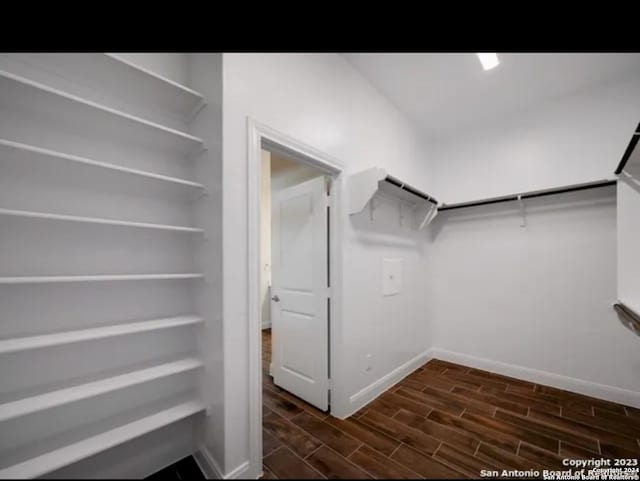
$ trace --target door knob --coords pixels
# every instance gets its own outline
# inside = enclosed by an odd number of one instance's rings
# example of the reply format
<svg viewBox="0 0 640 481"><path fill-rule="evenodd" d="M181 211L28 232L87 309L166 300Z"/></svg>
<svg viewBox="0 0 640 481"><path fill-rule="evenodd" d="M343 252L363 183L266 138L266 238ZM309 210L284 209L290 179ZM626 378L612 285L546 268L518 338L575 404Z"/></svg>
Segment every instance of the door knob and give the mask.
<svg viewBox="0 0 640 481"><path fill-rule="evenodd" d="M281 299L277 296L279 295L274 295L271 299L275 302L279 302L280 300Z"/></svg>

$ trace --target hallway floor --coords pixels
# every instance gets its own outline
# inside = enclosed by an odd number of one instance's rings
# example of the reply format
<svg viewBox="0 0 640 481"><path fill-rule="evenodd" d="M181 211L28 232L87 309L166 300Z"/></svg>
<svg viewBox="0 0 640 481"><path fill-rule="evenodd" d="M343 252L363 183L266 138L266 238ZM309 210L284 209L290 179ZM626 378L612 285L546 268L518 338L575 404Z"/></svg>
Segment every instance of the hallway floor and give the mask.
<svg viewBox="0 0 640 481"><path fill-rule="evenodd" d="M263 330L263 433L264 479L289 478L478 478L481 469L563 469L562 458L640 458L640 410L584 396L435 359L430 361L346 420L340 420L320 411L274 385L268 371L271 355L271 330Z"/></svg>

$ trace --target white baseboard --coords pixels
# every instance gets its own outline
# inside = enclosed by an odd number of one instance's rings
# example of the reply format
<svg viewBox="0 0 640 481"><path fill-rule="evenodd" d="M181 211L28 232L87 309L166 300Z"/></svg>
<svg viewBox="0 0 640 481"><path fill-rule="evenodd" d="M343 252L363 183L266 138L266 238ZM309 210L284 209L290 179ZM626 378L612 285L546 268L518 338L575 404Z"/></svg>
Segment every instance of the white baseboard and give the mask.
<svg viewBox="0 0 640 481"><path fill-rule="evenodd" d="M208 449L203 445L199 445L198 450L194 453L194 457L197 463L201 470L205 475L209 479L223 479L222 471Z"/></svg>
<svg viewBox="0 0 640 481"><path fill-rule="evenodd" d="M271 328L271 321L269 320L265 321L262 321L261 328L262 330Z"/></svg>
<svg viewBox="0 0 640 481"><path fill-rule="evenodd" d="M247 477L246 473L249 471L250 464L249 461L246 461L240 465L226 475L224 479L246 479Z"/></svg>
<svg viewBox="0 0 640 481"><path fill-rule="evenodd" d="M200 468L208 479L244 479L246 474L249 469L249 461L246 461L227 474L223 474L222 470L208 449L204 445L200 445L194 456L195 459Z"/></svg>
<svg viewBox="0 0 640 481"><path fill-rule="evenodd" d="M368 386L351 396L349 400L350 402L349 412L341 418L347 418L370 402L428 361L432 356L431 350L427 350L411 359Z"/></svg>
<svg viewBox="0 0 640 481"><path fill-rule="evenodd" d="M583 380L553 373L501 362L437 348L432 348L431 357L497 373L516 378L536 383L550 386L633 407L640 408L640 392L633 391Z"/></svg>

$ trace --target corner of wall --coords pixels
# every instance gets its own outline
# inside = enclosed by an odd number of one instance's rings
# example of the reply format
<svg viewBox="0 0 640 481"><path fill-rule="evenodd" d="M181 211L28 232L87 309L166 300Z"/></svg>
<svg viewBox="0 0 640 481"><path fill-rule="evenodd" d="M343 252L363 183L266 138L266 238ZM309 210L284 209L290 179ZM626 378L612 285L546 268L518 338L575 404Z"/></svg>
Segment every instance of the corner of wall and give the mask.
<svg viewBox="0 0 640 481"><path fill-rule="evenodd" d="M205 445L201 444L193 455L202 472L206 475L207 479L256 479L262 474L262 469L260 466L260 472L255 473L251 473L250 465L248 461L241 464L226 474L221 468Z"/></svg>
<svg viewBox="0 0 640 481"><path fill-rule="evenodd" d="M433 357L431 348L426 350L372 383L349 398L349 404L343 412L339 411L332 412L332 415L341 419L345 419L359 410L409 375Z"/></svg>

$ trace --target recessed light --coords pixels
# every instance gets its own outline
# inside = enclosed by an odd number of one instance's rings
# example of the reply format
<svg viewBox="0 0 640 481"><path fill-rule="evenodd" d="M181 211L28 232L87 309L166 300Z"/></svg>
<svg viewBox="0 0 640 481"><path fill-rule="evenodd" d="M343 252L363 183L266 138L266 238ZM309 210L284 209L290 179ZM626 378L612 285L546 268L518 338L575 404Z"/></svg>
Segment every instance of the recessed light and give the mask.
<svg viewBox="0 0 640 481"><path fill-rule="evenodd" d="M492 69L497 66L500 62L498 58L496 53L476 53L485 71Z"/></svg>

